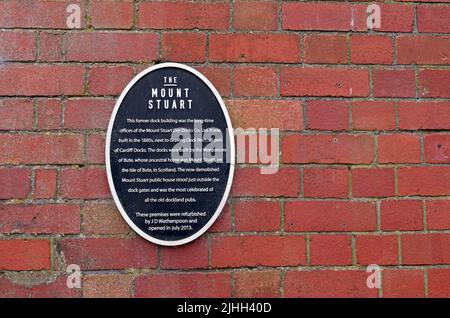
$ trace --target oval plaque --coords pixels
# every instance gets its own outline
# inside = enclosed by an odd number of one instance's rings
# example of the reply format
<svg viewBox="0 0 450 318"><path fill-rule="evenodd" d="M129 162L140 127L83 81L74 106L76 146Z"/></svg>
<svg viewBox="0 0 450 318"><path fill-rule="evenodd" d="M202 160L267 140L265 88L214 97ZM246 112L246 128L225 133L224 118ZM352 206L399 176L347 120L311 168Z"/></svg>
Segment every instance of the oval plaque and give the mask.
<svg viewBox="0 0 450 318"><path fill-rule="evenodd" d="M113 111L109 124L106 141L106 162L108 181L115 202L124 219L139 235L156 244L172 246L188 243L203 234L216 220L223 208L229 193L233 177L235 152L232 125L223 101L216 89L202 74L190 67L176 63L163 63L151 67L137 75L127 86L120 96Z"/></svg>

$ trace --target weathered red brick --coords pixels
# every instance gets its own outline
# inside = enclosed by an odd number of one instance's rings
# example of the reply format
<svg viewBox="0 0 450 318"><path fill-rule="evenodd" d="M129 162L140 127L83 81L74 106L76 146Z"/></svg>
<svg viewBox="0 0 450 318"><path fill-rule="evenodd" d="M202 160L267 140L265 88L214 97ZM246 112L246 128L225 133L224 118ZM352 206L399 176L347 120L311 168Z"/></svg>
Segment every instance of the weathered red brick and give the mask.
<svg viewBox="0 0 450 318"><path fill-rule="evenodd" d="M158 58L158 35L154 33L118 32L77 32L67 34L65 39L66 45L66 52L65 59L66 61L119 62L125 62L129 61L138 62L142 61L149 62Z"/></svg>
<svg viewBox="0 0 450 318"><path fill-rule="evenodd" d="M279 272L275 271L240 271L233 274L235 297L250 298L271 298L280 296L280 276Z"/></svg>
<svg viewBox="0 0 450 318"><path fill-rule="evenodd" d="M119 95L124 89L133 76L133 68L126 66L115 66L111 67L105 66L98 66L92 68L89 74L88 81L89 79L89 88L90 92L94 95Z"/></svg>
<svg viewBox="0 0 450 318"><path fill-rule="evenodd" d="M378 297L378 290L374 288L372 289L368 288L366 283L369 274L364 271L352 270L319 270L309 271L287 271L285 278L285 297L365 297Z"/></svg>
<svg viewBox="0 0 450 318"><path fill-rule="evenodd" d="M340 96L347 97L368 96L369 92L369 75L367 70L350 68L345 69L341 68L308 68L290 67L281 69L280 78L280 90L282 96Z"/></svg>
<svg viewBox="0 0 450 318"><path fill-rule="evenodd" d="M85 129L93 129L97 128L106 129L108 125L114 105L114 100L110 99L102 99L85 98L81 99L70 99L65 102L64 123L64 128Z"/></svg>
<svg viewBox="0 0 450 318"><path fill-rule="evenodd" d="M234 3L233 29L238 30L276 30L278 25L278 3L275 1L257 1L253 2L249 1L238 1Z"/></svg>
<svg viewBox="0 0 450 318"><path fill-rule="evenodd" d="M306 246L304 236L262 236L235 236L217 237L212 240L211 253L211 266L218 268L234 267L279 266L294 266L306 263Z"/></svg>
<svg viewBox="0 0 450 318"><path fill-rule="evenodd" d="M375 69L373 72L373 93L375 97L416 97L416 83L414 70L409 70L405 69L401 70Z"/></svg>
<svg viewBox="0 0 450 318"><path fill-rule="evenodd" d="M315 34L313 35L306 35L304 39L304 63L337 64L347 63L347 40L345 36L339 35L333 35Z"/></svg>
<svg viewBox="0 0 450 318"><path fill-rule="evenodd" d="M399 102L398 108L399 124L399 128L404 130L431 129L448 129L450 126L450 102Z"/></svg>
<svg viewBox="0 0 450 318"><path fill-rule="evenodd" d="M425 296L424 272L420 270L404 270L386 269L382 271L382 283L383 297L392 298L400 298L423 297Z"/></svg>
<svg viewBox="0 0 450 318"><path fill-rule="evenodd" d="M275 68L271 68L265 67L266 68L252 67L239 67L234 70L234 96L277 96L277 71Z"/></svg>
<svg viewBox="0 0 450 318"><path fill-rule="evenodd" d="M344 198L348 197L349 188L348 187L349 174L347 168L305 168L303 174L303 180L304 196L307 197L330 198Z"/></svg>
<svg viewBox="0 0 450 318"><path fill-rule="evenodd" d="M62 112L61 103L60 99L39 99L37 103L38 109L37 117L38 121L37 125L39 129L59 129L61 126L62 116Z"/></svg>
<svg viewBox="0 0 450 318"><path fill-rule="evenodd" d="M358 135L334 134L332 135L291 135L285 136L282 140L282 161L285 163L372 163L374 155L373 137L368 135Z"/></svg>
<svg viewBox="0 0 450 318"><path fill-rule="evenodd" d="M450 229L450 200L426 200L427 221L427 225L428 229L433 230L445 230Z"/></svg>
<svg viewBox="0 0 450 318"><path fill-rule="evenodd" d="M424 151L425 161L429 163L450 163L450 135L438 134L431 135L424 135Z"/></svg>
<svg viewBox="0 0 450 318"><path fill-rule="evenodd" d="M352 35L350 42L350 59L351 63L356 64L393 64L393 41L391 37L387 36L382 36Z"/></svg>
<svg viewBox="0 0 450 318"><path fill-rule="evenodd" d="M393 265L398 264L397 239L397 235L357 235L356 238L357 260L358 264L365 265L375 264L384 265Z"/></svg>
<svg viewBox="0 0 450 318"><path fill-rule="evenodd" d="M450 269L433 268L428 270L428 297L450 297Z"/></svg>
<svg viewBox="0 0 450 318"><path fill-rule="evenodd" d="M52 198L56 195L57 187L57 171L54 169L35 169L35 181L33 197L37 199Z"/></svg>
<svg viewBox="0 0 450 318"><path fill-rule="evenodd" d="M78 264L83 270L116 269L141 268L155 268L157 263L157 247L140 238L123 239L121 238L69 238L61 241L60 244L61 251L65 258L66 264Z"/></svg>
<svg viewBox="0 0 450 318"><path fill-rule="evenodd" d="M60 179L61 196L67 198L95 199L102 198L107 198L111 197L108 184L105 170L100 168L84 168L80 169L66 168L61 171Z"/></svg>
<svg viewBox="0 0 450 318"><path fill-rule="evenodd" d="M0 168L0 180L3 180L0 183L0 199L22 199L26 198L29 194L31 189L31 171L26 168Z"/></svg>
<svg viewBox="0 0 450 318"><path fill-rule="evenodd" d="M231 273L194 273L173 273L153 274L136 278L136 289L135 296L139 298L165 297L172 298L181 298L185 297L194 298L199 298L214 297L218 298L231 297Z"/></svg>
<svg viewBox="0 0 450 318"><path fill-rule="evenodd" d="M85 202L82 207L83 223L83 233L88 234L126 234L132 231L131 229L122 217L115 204L111 202L107 203Z"/></svg>
<svg viewBox="0 0 450 318"><path fill-rule="evenodd" d="M195 241L185 245L174 247L165 247L161 248L160 253L160 257L161 267L165 269L193 269L197 268L199 269L208 267L209 260L208 259L208 242L206 238L196 239Z"/></svg>
<svg viewBox="0 0 450 318"><path fill-rule="evenodd" d="M211 34L209 41L209 55L210 61L217 62L274 62L295 63L300 62L300 37L293 34Z"/></svg>
<svg viewBox="0 0 450 318"><path fill-rule="evenodd" d="M446 6L417 6L417 15L418 31L422 33L428 32L439 33L450 33L450 25L448 22L450 19L450 7Z"/></svg>
<svg viewBox="0 0 450 318"><path fill-rule="evenodd" d="M105 274L103 275L90 275L84 276L83 281L83 297L88 298L127 298L132 297L133 288L133 276L125 274Z"/></svg>
<svg viewBox="0 0 450 318"><path fill-rule="evenodd" d="M179 1L175 2L162 1L160 2L146 2L140 3L138 10L137 25L140 28L171 29L211 29L224 30L229 28L230 12L228 3L206 3L184 2Z"/></svg>
<svg viewBox="0 0 450 318"><path fill-rule="evenodd" d="M381 228L386 231L405 231L422 230L424 229L423 216L423 206L421 201L417 200L383 200L381 203Z"/></svg>
<svg viewBox="0 0 450 318"><path fill-rule="evenodd" d="M214 86L219 92L222 97L230 96L231 90L231 67L223 67L209 66L207 67L197 67L196 69L204 75Z"/></svg>
<svg viewBox="0 0 450 318"><path fill-rule="evenodd" d="M419 75L420 87L420 95L423 97L431 97L446 98L450 98L450 71L442 69L426 69L420 71Z"/></svg>
<svg viewBox="0 0 450 318"><path fill-rule="evenodd" d="M272 129L270 128L278 128L281 130L300 130L304 129L302 108L300 101L276 100L242 100L231 100L227 101L228 110L230 114L234 128L244 128L242 129L253 128L257 129L262 128Z"/></svg>
<svg viewBox="0 0 450 318"><path fill-rule="evenodd" d="M87 161L90 163L97 163L101 164L105 163L105 135L99 134L92 134L87 137L87 141L86 150Z"/></svg>
<svg viewBox="0 0 450 318"><path fill-rule="evenodd" d="M396 128L396 124L394 106L394 102L364 101L359 101L357 102L352 102L352 125L354 129L361 130L393 130Z"/></svg>
<svg viewBox="0 0 450 318"><path fill-rule="evenodd" d="M41 270L50 269L51 264L50 255L50 241L46 239L36 239L32 240L22 239L2 239L0 242L0 266L0 270L11 270L15 271L32 270Z"/></svg>
<svg viewBox="0 0 450 318"><path fill-rule="evenodd" d="M308 121L307 126L309 129L326 130L332 130L336 131L343 130L347 130L349 127L349 109L348 102L341 101L315 100L307 101L306 112Z"/></svg>
<svg viewBox="0 0 450 318"><path fill-rule="evenodd" d="M404 234L401 241L402 247L402 260L403 264L413 265L426 264L450 264L450 235L446 234Z"/></svg>
<svg viewBox="0 0 450 318"><path fill-rule="evenodd" d="M398 194L402 196L411 195L433 196L450 194L450 167L403 167L398 169Z"/></svg>
<svg viewBox="0 0 450 318"><path fill-rule="evenodd" d="M206 50L206 36L204 33L192 32L180 33L174 32L176 33L163 33L162 40L162 58L168 61L185 62L204 62L206 58L205 52Z"/></svg>
<svg viewBox="0 0 450 318"><path fill-rule="evenodd" d="M0 54L2 61L32 61L36 59L36 35L34 32L20 31L2 31L0 34Z"/></svg>
<svg viewBox="0 0 450 318"><path fill-rule="evenodd" d="M285 227L286 231L326 232L331 232L372 231L376 229L376 208L374 204L370 202L358 202L352 201L348 202L336 201L291 201L285 203L284 211L285 213Z"/></svg>
<svg viewBox="0 0 450 318"><path fill-rule="evenodd" d="M29 130L33 129L34 121L34 106L32 100L28 99L2 99L0 102L0 130Z"/></svg>
<svg viewBox="0 0 450 318"><path fill-rule="evenodd" d="M92 26L95 28L130 28L133 24L134 7L133 2L128 0L124 1L111 1L102 0L90 2L90 6L89 10Z"/></svg>
<svg viewBox="0 0 450 318"><path fill-rule="evenodd" d="M67 134L34 134L26 135L4 134L0 136L0 162L6 164L59 164L78 163L82 161L83 151L83 139L81 135Z"/></svg>
<svg viewBox="0 0 450 318"><path fill-rule="evenodd" d="M80 95L84 93L84 76L85 70L84 66L78 65L74 66L70 65L37 65L31 64L21 65L11 64L0 67L0 95L14 96L18 95L37 96Z"/></svg>
<svg viewBox="0 0 450 318"><path fill-rule="evenodd" d="M312 235L310 239L310 255L311 265L352 265L352 249L351 236L347 235Z"/></svg>
<svg viewBox="0 0 450 318"><path fill-rule="evenodd" d="M235 222L236 230L244 232L261 231L278 231L280 228L280 203L273 201L255 201L237 201L235 204ZM255 220L259 220L256 223Z"/></svg>
<svg viewBox="0 0 450 318"><path fill-rule="evenodd" d="M397 62L400 64L449 64L447 53L450 51L450 37L446 36L401 36L397 38ZM431 50L428 48L434 48Z"/></svg>
<svg viewBox="0 0 450 318"><path fill-rule="evenodd" d="M378 136L378 161L381 163L420 163L421 159L421 155L420 136L412 134L392 134L388 135L382 135Z"/></svg>
<svg viewBox="0 0 450 318"><path fill-rule="evenodd" d="M40 61L53 62L62 61L63 51L63 37L62 33L54 32L39 32L39 47L38 60Z"/></svg>
<svg viewBox="0 0 450 318"><path fill-rule="evenodd" d="M357 168L352 170L352 184L353 182L352 190L354 197L385 197L394 195L394 170L391 168Z"/></svg>

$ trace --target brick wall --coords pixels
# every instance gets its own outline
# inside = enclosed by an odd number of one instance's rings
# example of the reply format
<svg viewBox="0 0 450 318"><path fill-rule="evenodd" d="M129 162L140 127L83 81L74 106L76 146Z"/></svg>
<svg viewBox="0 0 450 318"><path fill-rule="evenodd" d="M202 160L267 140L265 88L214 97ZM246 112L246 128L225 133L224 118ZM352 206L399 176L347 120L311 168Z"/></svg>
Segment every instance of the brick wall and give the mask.
<svg viewBox="0 0 450 318"><path fill-rule="evenodd" d="M361 296L365 297L418 296L450 296L450 0L381 0L381 28L368 31L365 14L369 2L359 1L83 1L31 1L9 0L0 3L0 296L62 297L121 296ZM144 68L161 61L184 62L197 68L209 78L224 97L235 127L280 127L280 169L276 175L261 175L258 167L249 164L238 166L229 203L212 229L191 244L175 248L158 247L139 238L121 218L112 201L105 175L104 146L106 126L116 99L129 80ZM66 266L78 263L83 273L82 289L66 288ZM366 268L370 263L382 266L382 289L368 289ZM80 30L67 29L67 5L80 4L82 21Z"/></svg>

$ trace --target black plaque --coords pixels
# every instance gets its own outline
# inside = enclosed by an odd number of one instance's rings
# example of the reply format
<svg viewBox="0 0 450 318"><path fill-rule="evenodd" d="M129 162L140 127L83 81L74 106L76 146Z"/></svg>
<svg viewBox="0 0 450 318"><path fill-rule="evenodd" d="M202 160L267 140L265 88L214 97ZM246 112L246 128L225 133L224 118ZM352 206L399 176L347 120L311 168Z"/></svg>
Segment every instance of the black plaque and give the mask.
<svg viewBox="0 0 450 318"><path fill-rule="evenodd" d="M139 235L152 242L162 245L174 246L188 243L201 235L214 223L224 206L231 187L234 168L234 143L231 122L223 101L214 86L199 72L185 65L174 63L162 63L149 68L138 75L131 81L122 93L116 104L109 124L106 143L106 161L108 181L115 202L125 220Z"/></svg>

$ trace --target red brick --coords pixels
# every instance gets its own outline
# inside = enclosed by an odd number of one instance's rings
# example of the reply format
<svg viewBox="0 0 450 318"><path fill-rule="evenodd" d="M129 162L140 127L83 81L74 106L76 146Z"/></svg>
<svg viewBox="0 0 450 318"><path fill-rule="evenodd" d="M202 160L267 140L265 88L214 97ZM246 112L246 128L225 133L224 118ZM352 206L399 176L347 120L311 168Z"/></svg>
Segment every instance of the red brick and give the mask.
<svg viewBox="0 0 450 318"><path fill-rule="evenodd" d="M0 277L0 297L5 298L28 298L29 294L29 288L26 286L15 283L9 280L8 278L4 277Z"/></svg>
<svg viewBox="0 0 450 318"><path fill-rule="evenodd" d="M420 270L391 270L383 270L382 275L382 283L383 297L392 298L398 298L425 297L424 276L424 272Z"/></svg>
<svg viewBox="0 0 450 318"><path fill-rule="evenodd" d="M403 256L402 258L403 264L411 265L428 264L450 264L450 235L446 234L404 234L402 237L402 248Z"/></svg>
<svg viewBox="0 0 450 318"><path fill-rule="evenodd" d="M447 54L450 50L450 37L446 36L402 36L397 38L397 62L400 64L442 64L444 65L449 63ZM431 50L428 48L434 48Z"/></svg>
<svg viewBox="0 0 450 318"><path fill-rule="evenodd" d="M307 125L309 129L326 130L334 130L332 131L347 130L349 127L349 111L348 102L341 101L315 100L311 100L307 102L306 110L308 121Z"/></svg>
<svg viewBox="0 0 450 318"><path fill-rule="evenodd" d="M93 129L97 128L106 129L108 125L110 117L114 107L114 100L110 99L97 99L89 98L87 99L70 99L65 102L64 125L65 128L83 129Z"/></svg>
<svg viewBox="0 0 450 318"><path fill-rule="evenodd" d="M367 96L369 93L369 76L367 70L359 69L325 68L303 68L282 68L280 75L280 90L282 96L341 96L348 97Z"/></svg>
<svg viewBox="0 0 450 318"><path fill-rule="evenodd" d="M133 23L134 7L132 1L106 1L102 0L100 1L94 1L90 3L90 14L91 22L94 28L130 28Z"/></svg>
<svg viewBox="0 0 450 318"><path fill-rule="evenodd" d="M398 194L402 196L411 195L433 196L436 195L450 195L450 167L403 167L398 169Z"/></svg>
<svg viewBox="0 0 450 318"><path fill-rule="evenodd" d="M161 268L168 269L193 269L197 268L199 269L208 267L208 241L206 238L196 239L195 241L185 245L174 247L162 247L160 250L160 264Z"/></svg>
<svg viewBox="0 0 450 318"><path fill-rule="evenodd" d="M81 20L81 26L84 27L84 1L78 0L46 0L44 1L2 1L0 4L0 12L8 13L0 15L0 25L4 28L43 28L68 29L67 22L67 18L70 14L65 11L70 4L75 4L80 6Z"/></svg>
<svg viewBox="0 0 450 318"><path fill-rule="evenodd" d="M425 161L429 163L450 163L450 135L437 134L435 135L424 135L424 149Z"/></svg>
<svg viewBox="0 0 450 318"><path fill-rule="evenodd" d="M377 264L382 265L394 265L398 264L398 253L397 251L398 247L397 240L397 236L393 235L356 235L357 260L358 264L363 265Z"/></svg>
<svg viewBox="0 0 450 318"><path fill-rule="evenodd" d="M352 102L352 125L354 129L361 130L394 130L396 126L394 104L393 102L363 101L357 102Z"/></svg>
<svg viewBox="0 0 450 318"><path fill-rule="evenodd" d="M57 171L54 169L35 169L35 181L33 197L37 199L52 198L56 195L57 187Z"/></svg>
<svg viewBox="0 0 450 318"><path fill-rule="evenodd" d="M324 30L347 31L355 28L351 24L354 19L352 10L352 6L346 3L304 3L286 2L288 3L283 3L282 12L283 29L292 30Z"/></svg>
<svg viewBox="0 0 450 318"><path fill-rule="evenodd" d="M76 204L49 204L45 205L0 205L0 231L3 233L48 234L56 233L61 234L75 234L80 233L80 206Z"/></svg>
<svg viewBox="0 0 450 318"><path fill-rule="evenodd" d="M211 34L209 41L209 57L211 62L266 62L264 63L274 62L295 63L300 62L300 40L299 36L292 34L272 34Z"/></svg>
<svg viewBox="0 0 450 318"><path fill-rule="evenodd" d="M89 86L90 92L94 95L119 95L124 89L128 83L133 77L133 68L126 66L115 66L111 67L99 66L92 68L89 74Z"/></svg>
<svg viewBox="0 0 450 318"><path fill-rule="evenodd" d="M39 50L38 59L39 61L56 62L62 60L63 52L62 54L63 48L63 37L61 33L49 32L40 32L39 37Z"/></svg>
<svg viewBox="0 0 450 318"><path fill-rule="evenodd" d="M280 296L280 274L276 271L241 271L233 273L234 283L234 288L235 292L234 296L240 298L274 298Z"/></svg>
<svg viewBox="0 0 450 318"><path fill-rule="evenodd" d="M450 70L445 70L428 69L426 70L421 70L419 74L420 86L420 93L422 97L429 97L450 98Z"/></svg>
<svg viewBox="0 0 450 318"><path fill-rule="evenodd" d="M140 238L123 239L121 238L86 238L82 239L72 238L61 240L60 247L65 258L66 264L78 264L83 270L116 269L141 268L155 268L157 263L157 251L156 246Z"/></svg>
<svg viewBox="0 0 450 318"><path fill-rule="evenodd" d="M205 55L206 47L206 35L203 33L194 33L191 32L187 33L163 33L162 40L162 56L165 60L169 61L186 62L204 62L206 57Z"/></svg>
<svg viewBox="0 0 450 318"><path fill-rule="evenodd" d="M280 203L273 201L237 201L235 204L235 222L236 230L241 232L264 231L278 231L280 228ZM255 220L259 220L256 223Z"/></svg>
<svg viewBox="0 0 450 318"><path fill-rule="evenodd" d="M138 9L137 24L138 28L173 29L211 29L224 30L229 28L230 12L228 3L206 3L184 2L173 2L163 1L161 2L145 2L140 4Z"/></svg>
<svg viewBox="0 0 450 318"><path fill-rule="evenodd" d="M450 21L450 6L417 6L417 15L418 31L422 33L426 32L441 33L450 33L450 24L447 22Z"/></svg>
<svg viewBox="0 0 450 318"><path fill-rule="evenodd" d="M229 113L233 123L233 127L246 129L251 128L259 129L260 128L265 128L269 129L274 128L278 128L281 130L301 130L304 128L303 121L303 117L301 104L299 101L281 100L229 100L227 103Z"/></svg>
<svg viewBox="0 0 450 318"><path fill-rule="evenodd" d="M28 99L4 99L0 101L0 130L29 130L33 129L34 121L34 106L32 100Z"/></svg>
<svg viewBox="0 0 450 318"><path fill-rule="evenodd" d="M55 279L30 287L30 298L70 298L81 297L81 290L76 288L67 288L67 282L68 276L62 275Z"/></svg>
<svg viewBox="0 0 450 318"><path fill-rule="evenodd" d="M84 75L85 71L84 66L60 65L36 65L32 64L20 65L11 64L0 67L0 95L14 96L16 95L41 96L76 95L84 94Z"/></svg>
<svg viewBox="0 0 450 318"><path fill-rule="evenodd" d="M344 198L348 197L348 168L305 168L303 176L304 197L330 198Z"/></svg>
<svg viewBox="0 0 450 318"><path fill-rule="evenodd" d="M37 103L38 108L38 112L37 117L38 117L38 121L37 125L39 129L58 129L61 127L62 115L61 101L58 99L39 99Z"/></svg>
<svg viewBox="0 0 450 318"><path fill-rule="evenodd" d="M340 134L336 135L289 135L284 137L282 142L283 163L372 163L374 155L373 142L373 137L368 135L349 135Z"/></svg>
<svg viewBox="0 0 450 318"><path fill-rule="evenodd" d="M92 135L88 135L87 140L87 161L90 163L97 163L101 164L105 163L105 135L94 134Z"/></svg>
<svg viewBox="0 0 450 318"><path fill-rule="evenodd" d="M7 61L31 61L35 60L36 56L36 36L34 32L14 31L2 31L0 34L0 54L2 62Z"/></svg>
<svg viewBox="0 0 450 318"><path fill-rule="evenodd" d="M450 102L400 102L398 107L399 125L400 129L416 130L419 129L448 129L450 126Z"/></svg>
<svg viewBox="0 0 450 318"><path fill-rule="evenodd" d="M382 135L378 136L378 161L381 163L420 163L421 159L421 155L420 136L412 134L393 134L389 135Z"/></svg>
<svg viewBox="0 0 450 318"><path fill-rule="evenodd" d="M412 32L414 25L414 6L408 6L401 4L383 4L379 3L381 10L381 26L379 29L375 29L376 31L389 32ZM363 21L364 20L368 19L366 14L362 16ZM364 13L366 7L364 4L362 7Z"/></svg>
<svg viewBox="0 0 450 318"><path fill-rule="evenodd" d="M277 70L274 68L243 67L242 67L240 67L235 69L234 74L234 96L277 96Z"/></svg>
<svg viewBox="0 0 450 318"><path fill-rule="evenodd" d="M230 95L231 91L231 68L227 67L221 67L209 66L207 67L197 67L196 69L204 75L214 86L219 92L221 96L225 97Z"/></svg>
<svg viewBox="0 0 450 318"><path fill-rule="evenodd" d="M440 298L445 297L450 297L450 270L448 269L434 268L436 269L428 269L428 297L438 297Z"/></svg>
<svg viewBox="0 0 450 318"><path fill-rule="evenodd" d="M81 135L59 135L42 134L24 135L4 134L0 136L0 162L7 164L59 164L78 163L82 161L83 151L83 139Z"/></svg>
<svg viewBox="0 0 450 318"><path fill-rule="evenodd" d="M133 283L133 276L124 274L108 274L106 275L90 275L84 276L83 281L83 297L88 298L127 298L132 297Z"/></svg>
<svg viewBox="0 0 450 318"><path fill-rule="evenodd" d="M39 270L50 269L51 264L50 255L50 241L43 239L28 240L24 239L7 239L9 240L2 239L0 242L0 255L3 255L0 259L0 270L11 270L15 271L32 270Z"/></svg>
<svg viewBox="0 0 450 318"><path fill-rule="evenodd" d="M351 236L347 235L312 235L310 239L310 251L311 265L352 265L352 249Z"/></svg>
<svg viewBox="0 0 450 318"><path fill-rule="evenodd" d="M373 91L375 97L416 97L416 88L415 75L414 70L397 70L377 69L373 71Z"/></svg>
<svg viewBox="0 0 450 318"><path fill-rule="evenodd" d="M158 35L153 33L143 33L109 32L82 32L78 33L68 33L66 36L66 53L65 57L66 61L85 61L100 62L104 61L115 62L125 62L129 61L138 62L149 62L155 60L158 56Z"/></svg>
<svg viewBox="0 0 450 318"><path fill-rule="evenodd" d="M300 192L300 171L295 168L280 168L276 174L261 174L260 168L240 168L235 171L232 189L231 192L233 196L257 196L280 197L297 197Z"/></svg>
<svg viewBox="0 0 450 318"><path fill-rule="evenodd" d="M242 1L238 1L234 3L233 29L238 30L277 30L278 24L278 3L274 1L260 2Z"/></svg>
<svg viewBox="0 0 450 318"><path fill-rule="evenodd" d="M30 192L31 188L31 170L24 168L0 168L0 180L3 180L0 183L0 199L23 199L27 197Z"/></svg>
<svg viewBox="0 0 450 318"><path fill-rule="evenodd" d="M351 58L350 56L351 63L356 64L393 64L393 41L391 37L387 36L374 36L356 35L352 35L350 43L350 50Z"/></svg>
<svg viewBox="0 0 450 318"><path fill-rule="evenodd" d="M60 179L61 177L60 186L61 196L65 198L71 198L92 199L107 198L111 197L107 181L107 178L105 170L100 168L86 168L80 169L66 168L61 171Z"/></svg>
<svg viewBox="0 0 450 318"><path fill-rule="evenodd" d="M304 39L304 62L309 63L332 64L338 64L347 63L347 40L345 36L337 35L327 35L320 34L316 35L306 35Z"/></svg>
<svg viewBox="0 0 450 318"><path fill-rule="evenodd" d="M427 221L427 225L428 229L433 230L445 230L450 229L450 200L426 200Z"/></svg>
<svg viewBox="0 0 450 318"><path fill-rule="evenodd" d="M394 170L391 168L357 168L352 170L352 181L353 185L352 190L354 197L385 197L394 195Z"/></svg>
<svg viewBox="0 0 450 318"><path fill-rule="evenodd" d="M227 232L231 231L232 227L232 223L231 210L230 205L226 204L219 216L212 226L210 227L208 231L213 233L218 232Z"/></svg>
<svg viewBox="0 0 450 318"><path fill-rule="evenodd" d="M368 288L366 283L369 274L364 271L348 270L317 270L315 271L287 271L285 279L285 297L333 297L374 297L378 297L378 290Z"/></svg>
<svg viewBox="0 0 450 318"><path fill-rule="evenodd" d="M294 266L306 263L306 251L305 238L302 236L228 236L213 238L211 249L211 266L216 268L239 267L276 266Z"/></svg>
<svg viewBox="0 0 450 318"><path fill-rule="evenodd" d="M165 273L161 274L155 274L138 277L136 281L136 297L141 298L165 297L166 298L201 298L212 297L218 298L231 297L231 281L230 273Z"/></svg>
<svg viewBox="0 0 450 318"><path fill-rule="evenodd" d="M286 202L284 210L285 214L285 227L286 231L328 232L343 231L370 231L376 229L376 209L374 204L369 202L352 202L330 201L294 201L292 202Z"/></svg>
<svg viewBox="0 0 450 318"><path fill-rule="evenodd" d="M88 234L126 234L131 232L131 228L127 225L114 203L111 202L107 203L85 202L82 207L83 223L83 233Z"/></svg>
<svg viewBox="0 0 450 318"><path fill-rule="evenodd" d="M389 231L405 231L422 230L424 229L423 216L423 206L421 201L417 200L383 200L381 203L381 229Z"/></svg>

